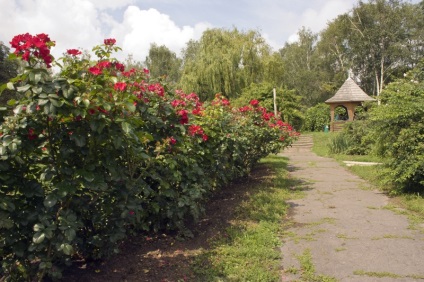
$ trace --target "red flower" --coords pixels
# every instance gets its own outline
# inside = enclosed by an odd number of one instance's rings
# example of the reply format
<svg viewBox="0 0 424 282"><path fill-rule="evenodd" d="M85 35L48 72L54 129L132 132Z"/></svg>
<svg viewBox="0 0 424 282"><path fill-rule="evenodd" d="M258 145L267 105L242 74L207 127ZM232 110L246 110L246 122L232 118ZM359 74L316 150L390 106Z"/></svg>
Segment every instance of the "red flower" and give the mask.
<svg viewBox="0 0 424 282"><path fill-rule="evenodd" d="M173 100L171 103L171 104L174 108L177 107L181 105L182 106L186 106L186 105L185 101L181 100Z"/></svg>
<svg viewBox="0 0 424 282"><path fill-rule="evenodd" d="M194 125L190 125L189 129L189 133L192 137L193 136L197 134L202 135L204 133L202 128L200 127L202 126Z"/></svg>
<svg viewBox="0 0 424 282"><path fill-rule="evenodd" d="M200 107L196 107L196 108L192 110L192 114L194 115L198 115L198 116L202 115L203 111L204 110Z"/></svg>
<svg viewBox="0 0 424 282"><path fill-rule="evenodd" d="M37 134L36 136L34 129L33 128L29 128L28 132L28 136L27 134L29 140L33 140L37 138Z"/></svg>
<svg viewBox="0 0 424 282"><path fill-rule="evenodd" d="M164 89L161 84L157 83L153 84L152 84L148 86L148 90L155 93L160 96L163 97L164 95Z"/></svg>
<svg viewBox="0 0 424 282"><path fill-rule="evenodd" d="M144 68L143 71L145 74L149 74L150 72L148 69Z"/></svg>
<svg viewBox="0 0 424 282"><path fill-rule="evenodd" d="M207 141L208 140L208 136L205 134L203 134L202 137L203 141Z"/></svg>
<svg viewBox="0 0 424 282"><path fill-rule="evenodd" d="M225 99L222 99L221 103L223 106L227 106L231 104L230 103L229 100Z"/></svg>
<svg viewBox="0 0 424 282"><path fill-rule="evenodd" d="M99 67L95 66L94 67L90 67L89 70L89 72L96 76L101 74L102 72L102 71Z"/></svg>
<svg viewBox="0 0 424 282"><path fill-rule="evenodd" d="M248 106L245 106L240 108L239 109L240 112L245 112L250 111L253 109Z"/></svg>
<svg viewBox="0 0 424 282"><path fill-rule="evenodd" d="M47 68L50 68L53 58L50 54L50 47L56 44L44 33L33 36L28 33L15 36L10 43L12 47L16 49L14 52L17 56L21 56L24 61L30 61L31 56L40 59L45 63Z"/></svg>
<svg viewBox="0 0 424 282"><path fill-rule="evenodd" d="M187 124L188 122L188 114L187 110L180 110L179 112L178 110L178 115L181 116L180 120L180 124Z"/></svg>
<svg viewBox="0 0 424 282"><path fill-rule="evenodd" d="M76 49L68 49L67 52L67 54L74 56L76 56L82 54L82 52Z"/></svg>
<svg viewBox="0 0 424 282"><path fill-rule="evenodd" d="M253 100L251 100L250 103L251 106L257 106L259 103L259 101L255 99Z"/></svg>
<svg viewBox="0 0 424 282"><path fill-rule="evenodd" d="M108 46L112 46L116 43L116 39L111 38L109 39L104 39L104 44Z"/></svg>
<svg viewBox="0 0 424 282"><path fill-rule="evenodd" d="M117 70L121 72L123 72L125 70L125 66L122 64L118 62L115 62L114 65L116 70Z"/></svg>
<svg viewBox="0 0 424 282"><path fill-rule="evenodd" d="M174 137L170 137L169 140L170 144L174 145L178 142L177 141Z"/></svg>
<svg viewBox="0 0 424 282"><path fill-rule="evenodd" d="M135 213L135 212L131 210L130 212L129 210L129 215L134 215Z"/></svg>
<svg viewBox="0 0 424 282"><path fill-rule="evenodd" d="M109 61L102 61L100 62L96 65L96 66L102 70L105 68L110 68L112 65L113 64Z"/></svg>
<svg viewBox="0 0 424 282"><path fill-rule="evenodd" d="M96 112L96 110L92 108L88 110L88 112L90 115L94 115Z"/></svg>
<svg viewBox="0 0 424 282"><path fill-rule="evenodd" d="M122 92L126 90L127 84L124 82L117 82L116 84L115 82L114 88L115 90L120 91Z"/></svg>

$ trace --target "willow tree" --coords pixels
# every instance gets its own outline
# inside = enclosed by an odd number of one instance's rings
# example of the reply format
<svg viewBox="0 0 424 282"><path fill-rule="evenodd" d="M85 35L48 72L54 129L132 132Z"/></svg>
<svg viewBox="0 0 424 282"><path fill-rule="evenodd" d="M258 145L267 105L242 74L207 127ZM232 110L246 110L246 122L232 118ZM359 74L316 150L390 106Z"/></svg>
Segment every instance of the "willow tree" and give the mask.
<svg viewBox="0 0 424 282"><path fill-rule="evenodd" d="M239 96L243 88L255 82L261 81L264 76L264 63L263 59L271 54L271 49L259 32L255 31L242 32L236 29L231 30L219 29L210 29L205 31L199 41L190 41L183 53L183 69L180 83L180 87L185 91L194 91L204 100L212 99L216 93L220 93L227 97L231 98Z"/></svg>

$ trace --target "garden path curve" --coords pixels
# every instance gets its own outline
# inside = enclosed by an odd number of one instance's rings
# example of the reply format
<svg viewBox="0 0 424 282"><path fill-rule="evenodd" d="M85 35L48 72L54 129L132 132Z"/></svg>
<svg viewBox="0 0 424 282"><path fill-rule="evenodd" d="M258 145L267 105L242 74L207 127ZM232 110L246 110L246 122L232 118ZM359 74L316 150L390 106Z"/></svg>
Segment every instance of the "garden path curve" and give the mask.
<svg viewBox="0 0 424 282"><path fill-rule="evenodd" d="M318 156L311 151L312 140L305 136L293 147L281 154L289 159L290 177L298 179L305 190L306 196L302 199L290 201L293 226L289 227L284 238L282 249L283 259L283 268L282 281L328 281L325 277L332 277L339 281L382 281L387 282L424 281L424 241L423 226L412 226L407 217L401 214L401 209L388 208L390 200L387 196L376 190L368 183L350 172L333 159ZM308 259L314 267L315 275L308 278L301 272L299 259Z"/></svg>

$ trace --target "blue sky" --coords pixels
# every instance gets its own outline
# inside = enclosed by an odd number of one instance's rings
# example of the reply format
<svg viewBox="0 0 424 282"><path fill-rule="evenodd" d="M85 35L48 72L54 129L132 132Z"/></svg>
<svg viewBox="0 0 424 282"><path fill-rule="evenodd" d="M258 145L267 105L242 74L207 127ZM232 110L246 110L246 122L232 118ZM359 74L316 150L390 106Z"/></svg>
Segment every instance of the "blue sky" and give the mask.
<svg viewBox="0 0 424 282"><path fill-rule="evenodd" d="M79 48L89 50L97 44L102 43L104 38L116 38L118 45L124 49L117 57L124 59L131 53L136 60L144 61L151 43L165 45L178 55L189 39L199 39L203 31L209 28L231 28L236 27L241 30L259 30L268 43L276 50L283 47L285 42L295 40L297 31L303 26L317 32L325 28L327 23L339 15L352 9L358 0L198 0L0 0L0 41L9 42L14 35L28 32L32 34L47 33L57 43L52 53L58 57L69 48ZM414 4L420 0L412 0Z"/></svg>

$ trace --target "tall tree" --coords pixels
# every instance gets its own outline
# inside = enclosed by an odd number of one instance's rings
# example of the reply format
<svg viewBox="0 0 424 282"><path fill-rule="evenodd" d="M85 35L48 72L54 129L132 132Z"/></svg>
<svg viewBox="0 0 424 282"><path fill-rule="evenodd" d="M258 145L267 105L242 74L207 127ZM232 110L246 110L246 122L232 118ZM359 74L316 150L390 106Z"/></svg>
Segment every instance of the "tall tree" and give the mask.
<svg viewBox="0 0 424 282"><path fill-rule="evenodd" d="M230 98L236 97L240 95L243 88L249 85L253 82L257 82L262 80L264 76L263 58L271 54L271 49L265 42L264 38L256 31L241 32L236 29L231 30L217 29L211 29L204 32L201 38L198 42L190 41L184 52L183 72L181 77L180 86L186 91L195 91L203 99L212 99L216 93L220 93Z"/></svg>
<svg viewBox="0 0 424 282"><path fill-rule="evenodd" d="M153 42L150 47L148 56L146 57L145 64L149 70L152 77L165 77L168 82L176 83L180 77L181 59L177 57L177 55L164 45L159 46Z"/></svg>
<svg viewBox="0 0 424 282"><path fill-rule="evenodd" d="M359 77L368 87L368 92L379 96L385 84L393 80L393 76L397 76L416 65L418 57L423 55L423 40L422 33L423 15L422 10L418 11L417 6L398 0L372 0L368 3L360 2L352 11L349 15L350 31L346 37L352 64L352 68Z"/></svg>
<svg viewBox="0 0 424 282"><path fill-rule="evenodd" d="M310 107L326 98L327 92L325 87L325 82L327 81L325 73L320 69L321 63L317 51L317 47L318 35L305 28L301 28L298 33L298 40L291 43L286 43L284 47L279 51L283 61L283 67L284 71L282 76L284 85L290 89L295 89L302 98L302 102Z"/></svg>

